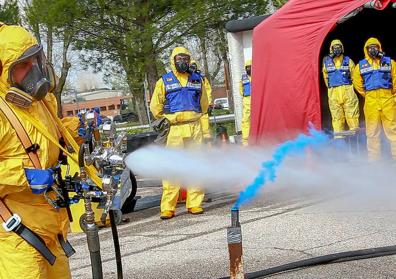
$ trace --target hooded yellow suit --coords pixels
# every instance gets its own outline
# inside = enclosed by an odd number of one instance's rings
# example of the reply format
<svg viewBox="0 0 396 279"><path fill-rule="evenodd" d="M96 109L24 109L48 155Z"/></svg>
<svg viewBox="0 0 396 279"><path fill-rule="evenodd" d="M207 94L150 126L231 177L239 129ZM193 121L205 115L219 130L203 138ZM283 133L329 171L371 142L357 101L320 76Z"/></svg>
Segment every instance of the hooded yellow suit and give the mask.
<svg viewBox="0 0 396 279"><path fill-rule="evenodd" d="M394 94L396 90L396 64L394 60L391 60L391 67L392 89L384 89L382 88L374 90L366 91L364 81L361 74L359 64L355 67L352 78L355 89L365 98L364 110L367 140L368 155L370 160L376 160L381 158L381 141L380 137L382 125L386 136L390 142L392 155L393 159L396 159L396 104L394 98ZM380 69L380 59L374 59L369 56L367 48L370 44L377 44L382 52L382 48L380 42L374 38L369 38L365 45L364 50L365 58L374 69Z"/></svg>
<svg viewBox="0 0 396 279"><path fill-rule="evenodd" d="M332 123L333 129L335 133L345 131L345 119L350 129L351 130L357 129L359 126L359 110L358 99L354 91L352 84L348 85L343 85L335 87L329 87L328 78L328 73L325 64L322 69L324 80L328 89L328 98L329 106L332 118ZM337 69L340 69L342 65L344 59L344 55L333 58L333 63ZM333 46L338 44L342 46L342 42L339 40L332 40L330 48L330 54L332 51ZM351 76L355 66L354 63L350 58L349 63L349 68Z"/></svg>
<svg viewBox="0 0 396 279"><path fill-rule="evenodd" d="M165 117L170 121L171 125L170 131L168 135L166 146L170 147L181 148L202 143L203 134L200 120L203 114L193 111L184 111L168 114L164 114L165 94L166 96L165 85L162 78L157 81L150 105L150 109L156 119L163 117ZM176 208L180 186L176 183L168 181L163 181L163 191L161 203L161 212L168 211L174 212ZM188 81L189 73L180 73L176 70L174 60L175 56L182 53L190 55L189 51L183 47L176 47L172 52L170 60L172 71L182 86L186 86ZM202 190L195 187L188 187L187 194L186 207L189 208L200 207L204 197L204 193ZM205 88L203 85L200 103L202 112L206 112L208 109L208 100Z"/></svg>
<svg viewBox="0 0 396 279"><path fill-rule="evenodd" d="M66 209L55 209L48 203L43 195L32 194L25 176L24 168L34 168L15 131L4 114L0 112L0 197L5 203L11 212L18 214L21 218L23 224L42 238L47 246L57 258L53 267L33 248L19 236L12 232L6 232L0 225L0 278L71 278L68 261L57 239L57 235L61 234L66 239L69 224ZM9 105L19 118L21 123L27 132L32 142L39 144L38 156L43 169L56 166L60 149L40 133L27 119L26 115L40 121L50 135L56 138L58 133L56 123L49 114L43 101L34 101L30 108L24 109L17 107L10 103ZM3 100L10 86L8 78L8 73L10 65L32 46L37 45L37 41L23 27L2 25L0 29L0 60L1 64L0 79L0 96ZM47 94L45 100L56 112L56 100L52 94ZM74 120L68 119L67 124L72 131L78 127L78 119Z"/></svg>
<svg viewBox="0 0 396 279"><path fill-rule="evenodd" d="M240 85L240 93L243 99L242 100L243 104L242 119L241 127L242 131L242 144L246 146L247 144L248 146L248 140L250 131L251 111L251 96L243 96L243 85L241 80ZM252 60L247 60L245 63L245 68L252 65ZM249 79L251 83L251 76L249 76Z"/></svg>

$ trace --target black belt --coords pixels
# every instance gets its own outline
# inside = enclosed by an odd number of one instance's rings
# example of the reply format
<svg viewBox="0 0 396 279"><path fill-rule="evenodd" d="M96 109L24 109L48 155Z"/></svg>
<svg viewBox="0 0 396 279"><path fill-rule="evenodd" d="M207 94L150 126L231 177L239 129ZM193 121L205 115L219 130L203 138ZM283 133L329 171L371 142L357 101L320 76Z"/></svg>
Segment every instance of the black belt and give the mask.
<svg viewBox="0 0 396 279"><path fill-rule="evenodd" d="M27 242L34 248L52 265L55 263L56 257L49 249L45 244L42 238L33 232L21 223L16 227L13 231ZM65 241L62 235L58 234L58 240L65 254L68 258L73 255L75 251L71 244L67 240Z"/></svg>
<svg viewBox="0 0 396 279"><path fill-rule="evenodd" d="M59 233L58 238L59 242L65 254L68 258L74 254L75 254L75 251L71 244L70 244L68 240L65 241L62 235L60 234Z"/></svg>
<svg viewBox="0 0 396 279"><path fill-rule="evenodd" d="M16 214L12 214L7 207L4 202L0 198L0 218L4 220L3 226L6 231L15 233L23 239L34 248L52 265L55 263L56 257L49 249L45 244L44 240L39 236L21 223L21 218ZM69 242L64 240L62 235L58 235L58 240L66 256L69 257L75 253L75 251Z"/></svg>
<svg viewBox="0 0 396 279"><path fill-rule="evenodd" d="M13 230L13 231L27 242L34 248L52 265L53 265L56 259L56 258L50 250L46 247L45 243L41 237L37 235L21 223Z"/></svg>

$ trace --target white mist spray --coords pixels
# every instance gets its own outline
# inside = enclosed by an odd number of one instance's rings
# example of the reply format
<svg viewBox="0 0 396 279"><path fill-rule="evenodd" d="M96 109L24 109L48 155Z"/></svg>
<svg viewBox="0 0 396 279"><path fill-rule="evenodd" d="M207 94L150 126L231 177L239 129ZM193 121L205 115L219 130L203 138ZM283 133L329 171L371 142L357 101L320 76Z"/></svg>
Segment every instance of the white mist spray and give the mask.
<svg viewBox="0 0 396 279"><path fill-rule="evenodd" d="M330 195L348 195L348 202L351 206L380 207L388 203L393 203L396 197L396 185L395 181L396 165L392 161L374 162L369 162L364 158L348 153L348 149L343 146L335 146L330 143L319 148L305 150L303 154L288 156L278 168L277 179L274 183L269 183L263 188L284 189L286 194L289 188L296 192L301 191L304 196L308 192L314 193L320 197L326 198ZM263 163L271 159L273 151L276 147L266 148L245 148L231 145L224 148L203 148L191 150L174 149L155 146L150 146L137 150L126 157L126 165L136 174L143 177L172 180L186 186L200 186L208 191L219 192L238 193L254 181Z"/></svg>

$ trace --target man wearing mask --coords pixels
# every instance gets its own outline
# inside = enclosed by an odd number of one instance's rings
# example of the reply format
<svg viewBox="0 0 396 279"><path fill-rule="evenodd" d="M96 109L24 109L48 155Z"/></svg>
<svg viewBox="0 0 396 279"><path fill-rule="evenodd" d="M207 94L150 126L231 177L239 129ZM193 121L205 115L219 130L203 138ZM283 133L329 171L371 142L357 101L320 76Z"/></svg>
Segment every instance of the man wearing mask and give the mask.
<svg viewBox="0 0 396 279"><path fill-rule="evenodd" d="M354 62L349 57L344 55L344 48L340 40L332 40L330 47L330 55L325 57L323 60L323 68L322 70L325 83L328 88L328 98L329 106L332 118L332 125L335 134L345 130L345 119L351 131L359 128L359 108L358 99L354 91L351 78L351 74L355 66Z"/></svg>
<svg viewBox="0 0 396 279"><path fill-rule="evenodd" d="M245 72L242 76L242 78L240 84L240 93L242 96L243 105L242 118L242 122L241 126L242 130L242 143L245 147L246 146L248 145L248 141L250 130L250 122L251 116L250 118L251 104L251 74L252 60L247 60L245 63Z"/></svg>
<svg viewBox="0 0 396 279"><path fill-rule="evenodd" d="M361 60L354 70L352 78L355 89L365 98L364 110L367 140L367 147L369 160L377 160L381 158L381 127L383 127L385 134L390 143L392 156L396 160L396 106L394 98L394 94L396 91L396 66L395 61L388 57L383 53L381 43L375 38L369 38L365 44L364 49L365 59Z"/></svg>
<svg viewBox="0 0 396 279"><path fill-rule="evenodd" d="M208 105L212 104L212 91L210 83L208 79L199 69L197 64L195 60L191 61L190 69L190 73L194 73L194 72L200 75L202 79L203 85L205 88L208 100ZM208 112L203 112L201 119L201 123L203 134L204 141L209 141L211 138L210 128L209 121L209 117Z"/></svg>
<svg viewBox="0 0 396 279"><path fill-rule="evenodd" d="M170 128L166 143L166 147L182 148L201 144L203 136L200 120L203 113L208 111L208 101L207 94L200 75L196 73L189 73L189 68L191 61L191 53L184 47L176 47L172 52L170 59L171 68L172 70L164 75L157 81L150 104L150 109L156 119L164 117L170 122ZM169 219L174 217L179 194L180 185L174 182L163 180L163 192L161 202L161 219ZM200 188L187 186L187 193L186 206L190 214L200 214L204 212L201 206L204 197L204 193Z"/></svg>
<svg viewBox="0 0 396 279"><path fill-rule="evenodd" d="M63 138L67 145L78 151L78 146L70 132L72 131L77 139L78 119L67 119L64 125L56 115L56 100L54 95L50 93L55 87L53 71L46 62L42 47L28 31L18 26L10 26L0 23L0 186L0 243L0 278L71 278L68 258L74 251L66 240L69 224L67 212L64 208L56 209L48 203L47 198L55 198L55 192L47 192L54 184L54 178L59 170L58 166L62 148L65 153L70 153L59 144L59 139ZM71 155L75 161L76 156Z"/></svg>

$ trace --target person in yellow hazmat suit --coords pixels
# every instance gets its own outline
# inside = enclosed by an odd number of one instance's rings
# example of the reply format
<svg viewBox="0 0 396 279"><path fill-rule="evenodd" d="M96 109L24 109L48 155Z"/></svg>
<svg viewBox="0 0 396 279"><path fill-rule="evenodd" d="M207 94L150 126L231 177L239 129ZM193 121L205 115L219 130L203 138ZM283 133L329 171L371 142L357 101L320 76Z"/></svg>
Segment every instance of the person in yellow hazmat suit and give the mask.
<svg viewBox="0 0 396 279"><path fill-rule="evenodd" d="M322 70L325 83L328 89L328 101L331 114L334 133L345 131L345 122L347 123L350 130L355 130L359 128L359 101L354 91L351 76L355 66L354 62L348 56L344 55L344 47L341 41L336 39L331 42L330 49L330 55L324 57ZM343 137L335 135L335 138L341 138Z"/></svg>
<svg viewBox="0 0 396 279"><path fill-rule="evenodd" d="M54 182L61 148L48 139L49 135L56 139L60 138L65 130L77 132L79 123L77 117L74 121L68 118L66 126L60 127L60 120L56 118L56 100L53 94L47 93L55 87L42 48L28 31L18 26L10 26L0 23L0 208L0 254L0 278L35 278L71 278L68 258L74 251L66 240L69 224L66 208L56 209L48 203L44 193Z"/></svg>
<svg viewBox="0 0 396 279"><path fill-rule="evenodd" d="M205 88L208 100L208 105L212 104L212 89L210 83L208 79L200 70L195 60L191 60L190 71L191 73L194 72L198 73L202 78L203 85ZM209 121L209 116L208 112L203 112L201 119L201 123L203 134L204 141L209 141L211 138L210 128Z"/></svg>
<svg viewBox="0 0 396 279"><path fill-rule="evenodd" d="M200 121L202 114L208 110L208 100L205 88L200 75L196 73L189 73L189 68L191 61L191 53L184 47L176 47L172 52L170 59L171 71L163 75L157 82L152 97L150 105L150 109L154 117L157 119L164 117L170 122L170 129L166 143L166 147L180 148L192 146L201 144L203 138L201 122ZM161 202L161 219L169 219L174 217L179 193L180 185L176 183L164 180L163 183L163 192ZM204 191L196 187L185 187L187 190L186 206L190 214L199 214L203 213L203 209L201 205L204 198Z"/></svg>
<svg viewBox="0 0 396 279"><path fill-rule="evenodd" d="M369 38L365 44L364 49L365 58L355 67L352 78L355 89L365 98L364 108L368 154L369 160L377 160L381 158L381 128L382 126L386 137L389 140L393 159L396 159L396 105L394 95L396 92L396 65L394 60L384 54L381 44L377 38Z"/></svg>
<svg viewBox="0 0 396 279"><path fill-rule="evenodd" d="M248 141L250 130L250 124L251 116L250 118L251 110L251 74L252 60L247 60L245 63L245 72L242 76L242 78L240 84L240 93L242 97L243 106L242 117L242 121L241 125L242 131L242 144L246 146L248 145Z"/></svg>

